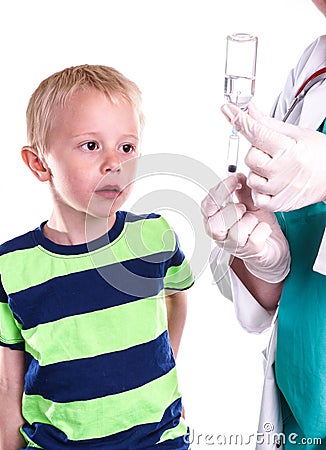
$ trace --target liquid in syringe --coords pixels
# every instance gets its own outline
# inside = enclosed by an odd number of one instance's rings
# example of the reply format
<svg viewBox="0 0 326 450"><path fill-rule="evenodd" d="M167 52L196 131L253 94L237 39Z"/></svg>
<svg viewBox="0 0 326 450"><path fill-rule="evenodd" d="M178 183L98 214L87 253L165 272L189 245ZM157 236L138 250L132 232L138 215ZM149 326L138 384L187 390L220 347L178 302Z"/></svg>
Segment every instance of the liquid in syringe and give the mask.
<svg viewBox="0 0 326 450"><path fill-rule="evenodd" d="M226 73L225 78L224 91L224 95L227 101L236 105L243 109L245 109L252 98L254 94L255 90L255 79L246 77L227 75Z"/></svg>

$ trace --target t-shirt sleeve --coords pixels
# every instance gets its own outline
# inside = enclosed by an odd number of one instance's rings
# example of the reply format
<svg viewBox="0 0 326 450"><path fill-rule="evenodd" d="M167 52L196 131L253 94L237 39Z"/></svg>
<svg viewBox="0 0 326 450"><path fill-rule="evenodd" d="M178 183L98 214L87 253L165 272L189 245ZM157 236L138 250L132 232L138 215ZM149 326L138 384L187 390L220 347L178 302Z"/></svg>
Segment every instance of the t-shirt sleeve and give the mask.
<svg viewBox="0 0 326 450"><path fill-rule="evenodd" d="M167 267L166 274L164 280L164 286L166 289L181 290L185 290L189 288L193 285L194 281L194 276L191 269L190 265L180 247L178 236L173 231L175 239L175 248L172 256L168 259L167 263Z"/></svg>
<svg viewBox="0 0 326 450"><path fill-rule="evenodd" d="M8 347L15 350L24 350L24 341L22 337L20 327L13 314L8 303L8 296L2 284L0 276L0 345Z"/></svg>

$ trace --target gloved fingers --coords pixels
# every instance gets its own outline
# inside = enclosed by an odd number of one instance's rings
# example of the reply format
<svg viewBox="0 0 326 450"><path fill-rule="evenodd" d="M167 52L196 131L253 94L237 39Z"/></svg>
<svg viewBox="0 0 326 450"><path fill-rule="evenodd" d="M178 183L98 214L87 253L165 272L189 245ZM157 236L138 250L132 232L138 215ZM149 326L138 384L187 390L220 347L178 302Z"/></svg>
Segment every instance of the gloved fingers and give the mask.
<svg viewBox="0 0 326 450"><path fill-rule="evenodd" d="M253 201L251 193L251 189L248 185L246 176L244 174L238 173L237 175L239 184L239 188L235 191L235 194L239 202L240 203L244 204L246 207L247 211L254 211L257 209L254 204Z"/></svg>
<svg viewBox="0 0 326 450"><path fill-rule="evenodd" d="M246 111L249 115L251 117L254 119L259 121L259 122L263 121L266 116L266 114L258 108L257 107L254 102L249 102L247 106L247 111ZM269 117L268 115L267 117Z"/></svg>
<svg viewBox="0 0 326 450"><path fill-rule="evenodd" d="M302 172L298 169L296 174L289 171L288 174L281 172L270 179L267 179L253 172L249 172L247 182L253 193L251 197L255 198L254 204L258 207L257 200L257 194L260 194L271 197L276 197L283 192L285 196L287 191L290 195L291 190L293 194L296 190L298 192L302 189L298 189L299 185L297 179L297 177L300 181L300 185L304 186L305 181L308 181L307 177L303 174L300 180L300 176Z"/></svg>
<svg viewBox="0 0 326 450"><path fill-rule="evenodd" d="M256 207L265 211L271 212L276 211L273 207L273 201L272 203L273 198L271 195L263 194L258 192L254 190L252 190L252 194L253 202Z"/></svg>
<svg viewBox="0 0 326 450"><path fill-rule="evenodd" d="M201 204L201 209L203 216L207 218L212 216L224 206L226 202L230 200L233 192L235 191L238 185L238 179L236 175L232 175L222 181L212 188L210 190L206 197L203 200Z"/></svg>
<svg viewBox="0 0 326 450"><path fill-rule="evenodd" d="M247 246L248 247L250 247L250 251L252 255L253 256L258 255L265 247L267 239L268 239L272 232L270 225L264 222L259 222L250 235L248 239Z"/></svg>
<svg viewBox="0 0 326 450"><path fill-rule="evenodd" d="M309 180L311 174L311 170L305 170L305 164L307 164L310 158L309 151L300 139L294 147L290 148L282 154L281 153L272 158L262 152L254 147L251 147L246 157L245 162L251 170L248 175L247 183L250 188L258 193L271 196L275 196L291 187L298 190L302 189Z"/></svg>
<svg viewBox="0 0 326 450"><path fill-rule="evenodd" d="M266 116L260 109L258 109L254 102L250 101L247 106L247 112L250 116L256 120L261 121L263 121Z"/></svg>
<svg viewBox="0 0 326 450"><path fill-rule="evenodd" d="M251 147L245 159L245 162L250 169L247 180L247 184L249 188L262 194L274 195L280 192L288 183L291 176L290 171L286 171L285 162L281 165L279 157L272 158L255 147ZM285 168L285 174L282 173ZM257 207L256 202L255 205Z"/></svg>
<svg viewBox="0 0 326 450"><path fill-rule="evenodd" d="M261 123L261 118L259 121L255 119L248 114L244 112L236 106L232 104L227 104L222 106L222 111L231 123L251 144L272 157L283 152L295 144L295 140L283 133L276 131L272 128ZM264 121L270 123L268 118L264 119ZM284 125L282 121L280 126Z"/></svg>
<svg viewBox="0 0 326 450"><path fill-rule="evenodd" d="M261 193L261 189L263 189L265 185L266 185L268 181L266 178L259 175L254 172L249 172L247 180L248 187L252 189L251 190L257 191Z"/></svg>
<svg viewBox="0 0 326 450"><path fill-rule="evenodd" d="M257 174L251 171L248 175L247 183L250 188L254 192L253 197L259 194L263 194L269 196L274 196L278 194L284 190L291 182L291 173L288 177L280 176L276 175L273 179L268 179ZM257 208L257 205L254 201L254 203Z"/></svg>
<svg viewBox="0 0 326 450"><path fill-rule="evenodd" d="M219 243L223 242L227 239L230 228L234 226L242 217L246 210L245 206L241 204L230 203L210 217L208 217L205 223L206 231L213 239Z"/></svg>
<svg viewBox="0 0 326 450"><path fill-rule="evenodd" d="M297 146L302 140L301 144L306 143L310 143L309 148L310 153L312 152L320 156L325 155L324 150L326 146L326 135L315 130L310 129L284 122L263 114L251 101L248 105L247 113L253 118L258 121L263 125L278 132L294 139L297 143Z"/></svg>
<svg viewBox="0 0 326 450"><path fill-rule="evenodd" d="M252 191L253 200L255 205L265 211L273 212L280 211L288 211L301 208L308 205L307 204L320 201L318 198L309 201L308 193L305 190L305 186L309 186L309 180L303 172L302 177L301 177L303 181L300 187L295 179L293 185L291 180L288 184L284 189L274 195L270 195L259 192L255 190ZM264 190L260 187L260 191Z"/></svg>
<svg viewBox="0 0 326 450"><path fill-rule="evenodd" d="M260 111L253 102L250 102L246 112L254 119L258 121L263 125L277 132L293 138L296 140L301 138L307 134L313 133L317 133L317 132L285 122L278 120L267 115Z"/></svg>
<svg viewBox="0 0 326 450"><path fill-rule="evenodd" d="M228 238L232 243L236 243L237 248L242 248L246 245L250 235L258 224L258 218L254 214L247 212L243 216L238 222L231 227L228 234Z"/></svg>
<svg viewBox="0 0 326 450"><path fill-rule="evenodd" d="M274 174L276 170L275 165L275 160L269 155L257 148L252 145L245 157L245 163L250 170L266 178Z"/></svg>

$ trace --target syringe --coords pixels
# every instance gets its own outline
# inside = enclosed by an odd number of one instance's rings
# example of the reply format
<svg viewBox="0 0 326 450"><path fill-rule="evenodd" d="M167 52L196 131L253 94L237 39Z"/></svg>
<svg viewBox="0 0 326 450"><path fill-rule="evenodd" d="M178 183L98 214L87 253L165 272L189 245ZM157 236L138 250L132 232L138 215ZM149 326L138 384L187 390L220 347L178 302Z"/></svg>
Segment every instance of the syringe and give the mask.
<svg viewBox="0 0 326 450"><path fill-rule="evenodd" d="M232 128L232 133L229 137L228 150L228 155L227 159L228 167L228 171L229 173L233 173L237 171L238 156L239 150L239 136L237 130L234 128Z"/></svg>
<svg viewBox="0 0 326 450"><path fill-rule="evenodd" d="M225 72L224 95L227 101L236 105L244 111L255 92L256 59L257 55L257 37L246 33L237 33L227 36L227 40L225 66ZM237 171L238 156L239 150L239 136L237 130L233 127L232 133L229 137L227 162L228 164L228 173L233 173Z"/></svg>

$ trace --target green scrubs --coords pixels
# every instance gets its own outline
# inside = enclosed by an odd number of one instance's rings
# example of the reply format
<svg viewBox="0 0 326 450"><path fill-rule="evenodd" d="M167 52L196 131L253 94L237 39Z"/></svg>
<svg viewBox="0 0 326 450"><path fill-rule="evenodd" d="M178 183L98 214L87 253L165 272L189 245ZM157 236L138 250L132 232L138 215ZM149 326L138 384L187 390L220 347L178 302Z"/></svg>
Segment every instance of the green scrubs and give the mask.
<svg viewBox="0 0 326 450"><path fill-rule="evenodd" d="M288 240L291 253L291 270L285 282L280 300L278 320L278 335L276 357L276 375L277 383L283 396L282 400L285 440L285 449L326 449L326 276L312 270L324 232L326 221L326 204L322 202L297 210L285 213L277 213L277 217ZM319 130L325 132L325 122L323 128Z"/></svg>

